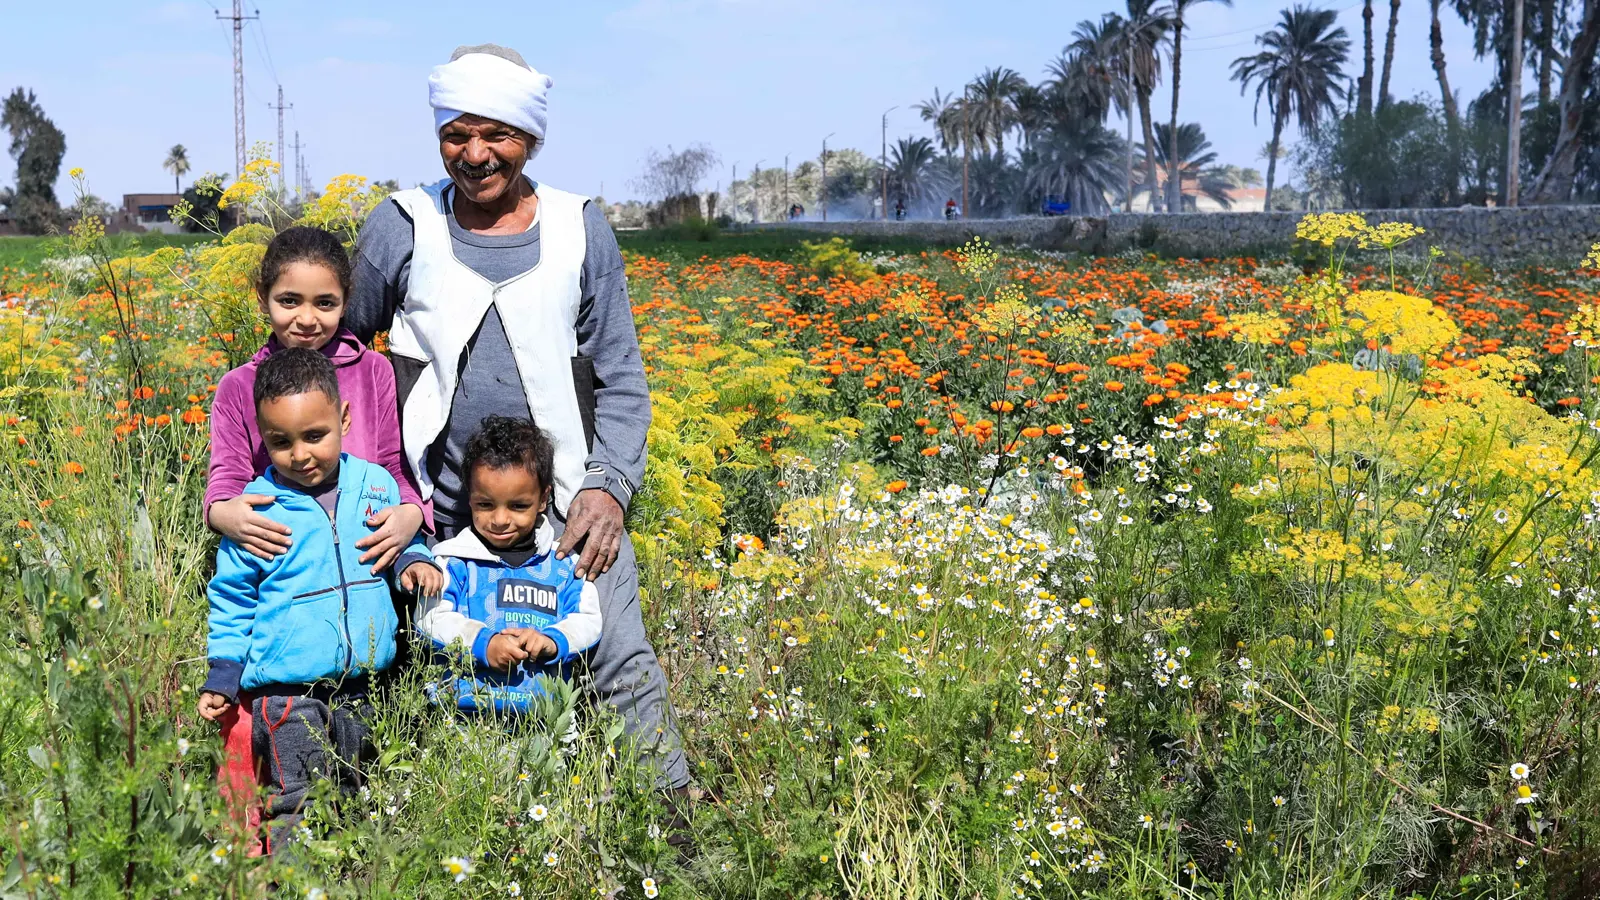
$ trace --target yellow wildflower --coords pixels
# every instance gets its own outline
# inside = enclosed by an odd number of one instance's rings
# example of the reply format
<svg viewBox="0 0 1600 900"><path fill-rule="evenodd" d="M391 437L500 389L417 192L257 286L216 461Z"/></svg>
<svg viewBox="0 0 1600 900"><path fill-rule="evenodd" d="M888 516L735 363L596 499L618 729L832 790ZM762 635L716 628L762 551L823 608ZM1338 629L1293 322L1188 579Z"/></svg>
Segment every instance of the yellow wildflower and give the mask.
<svg viewBox="0 0 1600 900"><path fill-rule="evenodd" d="M1322 213L1306 215L1297 225L1296 238L1330 247L1339 240L1361 236L1367 232L1368 226L1364 218L1357 213Z"/></svg>
<svg viewBox="0 0 1600 900"><path fill-rule="evenodd" d="M1354 294L1346 303L1346 310L1352 317L1350 324L1353 328L1360 328L1363 337L1387 344L1390 352L1397 354L1415 354L1425 358L1434 356L1454 343L1460 335L1460 330L1450 318L1426 299L1389 291L1364 291Z"/></svg>
<svg viewBox="0 0 1600 900"><path fill-rule="evenodd" d="M1368 228L1358 237L1358 246L1363 249L1377 248L1391 250L1424 233L1424 229L1411 223L1397 222L1385 222Z"/></svg>
<svg viewBox="0 0 1600 900"><path fill-rule="evenodd" d="M1276 344L1290 332L1290 323L1281 317L1265 312L1247 312L1230 316L1227 321L1228 330L1232 339L1237 342L1259 345Z"/></svg>

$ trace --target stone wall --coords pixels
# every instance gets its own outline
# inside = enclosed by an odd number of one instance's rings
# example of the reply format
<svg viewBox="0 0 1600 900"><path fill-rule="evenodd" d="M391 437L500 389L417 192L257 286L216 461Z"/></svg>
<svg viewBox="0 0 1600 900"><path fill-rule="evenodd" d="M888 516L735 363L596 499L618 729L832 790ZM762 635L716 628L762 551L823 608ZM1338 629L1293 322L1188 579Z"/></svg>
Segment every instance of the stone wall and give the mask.
<svg viewBox="0 0 1600 900"><path fill-rule="evenodd" d="M912 240L937 245L958 245L977 234L996 244L1106 254L1137 247L1169 255L1218 256L1285 251L1291 247L1296 225L1304 213L1276 211L1163 215L1133 213L1094 217L1022 218L999 220L883 222L878 221L781 223L751 226L762 229L789 229L831 234ZM1600 237L1600 205L1578 206L1385 210L1365 212L1368 222L1401 221L1420 225L1427 233L1404 248L1408 253L1426 253L1429 246L1437 246L1449 253L1491 262L1545 262L1573 266Z"/></svg>

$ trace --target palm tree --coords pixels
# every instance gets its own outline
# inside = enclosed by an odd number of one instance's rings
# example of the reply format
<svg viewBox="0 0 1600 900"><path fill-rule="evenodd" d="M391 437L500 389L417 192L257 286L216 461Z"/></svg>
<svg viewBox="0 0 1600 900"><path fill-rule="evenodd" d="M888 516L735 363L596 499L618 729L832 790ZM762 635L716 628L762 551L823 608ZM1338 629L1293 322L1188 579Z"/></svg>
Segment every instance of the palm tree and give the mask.
<svg viewBox="0 0 1600 900"><path fill-rule="evenodd" d="M172 147L162 167L174 176L174 194L181 193L179 186L179 179L190 171L191 166L187 156L187 150L181 143Z"/></svg>
<svg viewBox="0 0 1600 900"><path fill-rule="evenodd" d="M1449 85L1443 48L1442 27L1439 15L1441 0L1430 0L1431 12L1430 41L1431 60L1440 86L1443 109L1448 129L1452 137L1457 133L1460 126L1460 116L1455 96Z"/></svg>
<svg viewBox="0 0 1600 900"><path fill-rule="evenodd" d="M948 153L952 152L961 144L961 127L959 109L960 100L952 95L943 95L937 87L932 98L914 105L923 121L931 123L942 148Z"/></svg>
<svg viewBox="0 0 1600 900"><path fill-rule="evenodd" d="M968 87L966 94L970 117L968 128L980 149L987 151L992 144L998 154L1004 155L1004 134L1017 124L1016 109L1013 98L1018 91L1027 85L1026 80L1016 71L1006 67L985 69Z"/></svg>
<svg viewBox="0 0 1600 900"><path fill-rule="evenodd" d="M1376 102L1379 108L1386 106L1389 101L1389 89L1395 49L1396 33L1401 0L1390 0L1390 13L1386 37L1384 57L1380 82Z"/></svg>
<svg viewBox="0 0 1600 900"><path fill-rule="evenodd" d="M1175 142L1180 131L1178 122L1179 94L1181 79L1181 55L1185 13L1191 8L1209 0L1173 0L1172 6L1173 12L1172 37L1173 42L1172 65L1172 99L1169 132ZM1181 209L1181 182L1178 176L1177 167L1179 157L1178 148L1175 144L1168 148L1169 167L1168 176L1169 209ZM1232 6L1232 0L1210 0L1226 6Z"/></svg>
<svg viewBox="0 0 1600 900"><path fill-rule="evenodd" d="M1174 135L1166 124L1155 125L1154 155L1159 164L1169 172L1177 172L1181 201L1171 204L1170 210L1179 211L1196 208L1197 197L1181 194L1184 178L1197 191L1226 208L1230 208L1232 202L1229 193L1231 182L1225 174L1210 168L1216 161L1217 155L1198 123L1183 123ZM1176 148L1177 156L1169 156L1172 148Z"/></svg>
<svg viewBox="0 0 1600 900"><path fill-rule="evenodd" d="M1270 208L1282 130L1291 116L1295 116L1303 133L1315 136L1323 113L1337 114L1336 100L1345 97L1340 82L1350 46L1346 30L1336 26L1337 11L1317 10L1298 5L1281 13L1281 21L1271 30L1255 39L1263 49L1254 55L1241 57L1233 61L1233 79L1240 81L1242 95L1254 81L1256 88L1256 115L1265 97L1272 120L1272 135L1268 153L1264 209Z"/></svg>
<svg viewBox="0 0 1600 900"><path fill-rule="evenodd" d="M1074 31L1074 39L1048 68L1050 79L1046 84L1076 117L1103 123L1114 104L1120 105L1120 91L1124 84L1121 69L1125 67L1120 48L1121 18L1109 12L1097 22L1089 20L1081 21Z"/></svg>
<svg viewBox="0 0 1600 900"><path fill-rule="evenodd" d="M1364 0L1362 15L1364 32L1363 57L1363 71L1357 82L1358 88L1357 111L1363 115L1370 115L1372 111L1372 95L1374 75L1373 0Z"/></svg>
<svg viewBox="0 0 1600 900"><path fill-rule="evenodd" d="M1158 0L1126 0L1127 14L1124 24L1123 36L1131 55L1131 73L1135 96L1140 112L1143 139L1147 146L1153 142L1153 122L1150 99L1161 75L1161 50L1173 25L1172 11L1170 7L1158 5ZM1153 157L1147 159L1145 180L1152 209L1157 201L1157 179Z"/></svg>
<svg viewBox="0 0 1600 900"><path fill-rule="evenodd" d="M1106 194L1115 192L1119 174L1118 161L1123 149L1122 143L1113 132L1095 123L1078 120L1064 120L1041 134L1036 141L1025 173L1024 188L1030 194L1059 196L1071 203L1073 211L1091 214L1107 211Z"/></svg>
<svg viewBox="0 0 1600 900"><path fill-rule="evenodd" d="M913 207L927 196L937 193L933 168L937 155L932 141L924 137L899 139L890 154L888 179L890 188L901 202Z"/></svg>
<svg viewBox="0 0 1600 900"><path fill-rule="evenodd" d="M1026 84L1017 90L1013 97L1017 126L1021 134L1024 148L1031 146L1034 134L1046 125L1049 119L1051 101L1044 89L1034 85Z"/></svg>

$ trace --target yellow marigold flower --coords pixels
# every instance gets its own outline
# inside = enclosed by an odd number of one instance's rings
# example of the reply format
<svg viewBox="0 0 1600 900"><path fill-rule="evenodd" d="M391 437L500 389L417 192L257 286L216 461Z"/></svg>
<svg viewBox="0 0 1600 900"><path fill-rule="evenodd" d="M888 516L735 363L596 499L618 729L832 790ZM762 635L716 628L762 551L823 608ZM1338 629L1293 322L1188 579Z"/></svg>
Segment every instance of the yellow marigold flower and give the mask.
<svg viewBox="0 0 1600 900"><path fill-rule="evenodd" d="M1426 299L1390 291L1363 291L1352 295L1346 303L1346 310L1352 317L1350 327L1359 328L1363 337L1388 345L1390 352L1397 354L1414 354L1425 358L1434 356L1453 344L1460 337L1460 330L1452 319Z"/></svg>
<svg viewBox="0 0 1600 900"><path fill-rule="evenodd" d="M1368 228L1358 237L1358 246L1363 249L1377 248L1391 250L1424 233L1424 229L1411 223L1397 222L1385 222Z"/></svg>
<svg viewBox="0 0 1600 900"><path fill-rule="evenodd" d="M1290 331L1290 322L1274 314L1263 312L1248 312L1230 316L1227 321L1228 330L1232 339L1237 342L1259 345L1267 345L1276 343L1285 337Z"/></svg>
<svg viewBox="0 0 1600 900"><path fill-rule="evenodd" d="M1357 213L1321 213L1307 215L1297 224L1296 237L1300 239L1330 247L1339 240L1361 236L1367 232L1368 226L1364 218Z"/></svg>

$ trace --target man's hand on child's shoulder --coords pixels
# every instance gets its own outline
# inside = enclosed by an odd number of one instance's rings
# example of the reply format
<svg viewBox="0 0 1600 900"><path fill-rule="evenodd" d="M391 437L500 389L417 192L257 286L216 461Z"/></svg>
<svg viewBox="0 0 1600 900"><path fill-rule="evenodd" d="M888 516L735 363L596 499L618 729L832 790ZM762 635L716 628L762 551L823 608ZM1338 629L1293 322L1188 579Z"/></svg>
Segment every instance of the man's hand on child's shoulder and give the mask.
<svg viewBox="0 0 1600 900"><path fill-rule="evenodd" d="M202 691L198 703L198 713L204 719L214 722L234 705L233 701L222 695L211 691Z"/></svg>
<svg viewBox="0 0 1600 900"><path fill-rule="evenodd" d="M445 577L438 567L431 562L417 561L407 566L400 576L400 586L405 589L418 592L421 596L430 598L438 596L444 588Z"/></svg>

